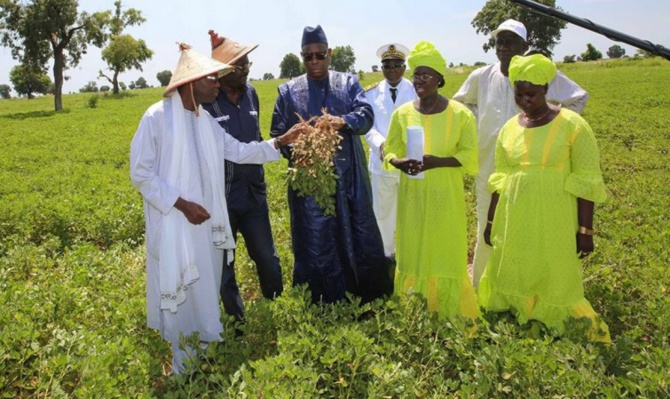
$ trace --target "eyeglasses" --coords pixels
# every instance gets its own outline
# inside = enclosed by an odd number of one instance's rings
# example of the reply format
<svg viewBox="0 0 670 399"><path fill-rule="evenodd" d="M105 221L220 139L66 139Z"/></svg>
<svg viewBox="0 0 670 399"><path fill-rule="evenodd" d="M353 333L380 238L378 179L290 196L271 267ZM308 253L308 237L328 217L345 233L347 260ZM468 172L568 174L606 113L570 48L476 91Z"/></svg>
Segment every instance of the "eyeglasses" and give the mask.
<svg viewBox="0 0 670 399"><path fill-rule="evenodd" d="M425 73L423 74L414 74L411 76L413 81L419 80L423 82L428 82L435 77L431 75Z"/></svg>
<svg viewBox="0 0 670 399"><path fill-rule="evenodd" d="M302 58L305 62L309 62L313 60L315 58L320 61L326 59L328 55L328 51L321 53L314 52L310 53L301 53Z"/></svg>
<svg viewBox="0 0 670 399"><path fill-rule="evenodd" d="M397 63L393 64L382 64L382 69L384 70L401 69L405 67L405 64L401 63Z"/></svg>
<svg viewBox="0 0 670 399"><path fill-rule="evenodd" d="M253 62L248 62L242 65L232 65L235 69L236 72L248 72L253 64Z"/></svg>

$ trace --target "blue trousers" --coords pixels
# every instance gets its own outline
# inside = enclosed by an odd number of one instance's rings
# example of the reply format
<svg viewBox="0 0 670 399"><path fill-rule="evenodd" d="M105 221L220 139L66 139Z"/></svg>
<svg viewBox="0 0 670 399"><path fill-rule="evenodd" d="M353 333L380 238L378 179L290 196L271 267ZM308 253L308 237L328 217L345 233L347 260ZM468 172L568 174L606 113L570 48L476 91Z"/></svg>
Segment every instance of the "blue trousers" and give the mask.
<svg viewBox="0 0 670 399"><path fill-rule="evenodd" d="M242 210L228 209L232 233L237 242L238 231L244 239L249 257L255 263L262 293L265 298L272 299L280 295L283 291L282 276L280 261L273 240L269 216L268 201L264 201L260 204L252 208ZM244 318L244 307L235 275L234 262L228 263L224 256L222 279L220 293L225 312L241 322Z"/></svg>

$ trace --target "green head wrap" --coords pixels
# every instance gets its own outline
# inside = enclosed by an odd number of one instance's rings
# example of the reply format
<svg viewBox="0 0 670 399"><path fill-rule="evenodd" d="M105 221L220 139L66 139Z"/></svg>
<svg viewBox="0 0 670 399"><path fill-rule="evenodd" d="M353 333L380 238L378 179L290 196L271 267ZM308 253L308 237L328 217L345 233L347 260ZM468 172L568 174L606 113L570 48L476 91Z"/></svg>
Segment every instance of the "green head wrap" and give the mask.
<svg viewBox="0 0 670 399"><path fill-rule="evenodd" d="M410 69L414 70L420 66L430 67L444 77L446 74L446 69L447 65L445 59L435 47L433 43L426 41L420 41L410 52L407 61Z"/></svg>
<svg viewBox="0 0 670 399"><path fill-rule="evenodd" d="M528 56L515 56L511 59L509 67L509 79L513 86L518 81L526 81L536 85L547 85L556 75L557 70L555 64L548 58L540 54L535 54Z"/></svg>

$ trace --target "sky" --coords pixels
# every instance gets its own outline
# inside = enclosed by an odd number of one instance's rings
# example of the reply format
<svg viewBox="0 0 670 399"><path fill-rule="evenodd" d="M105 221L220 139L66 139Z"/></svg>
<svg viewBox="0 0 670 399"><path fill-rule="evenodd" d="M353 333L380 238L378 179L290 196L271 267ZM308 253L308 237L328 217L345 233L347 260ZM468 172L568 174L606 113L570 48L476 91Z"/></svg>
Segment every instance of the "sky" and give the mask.
<svg viewBox="0 0 670 399"><path fill-rule="evenodd" d="M153 58L143 65L143 71L132 70L119 76L120 81L128 83L142 76L152 85L158 86L157 73L164 70L173 70L179 58L177 42L189 43L195 50L208 54L211 50L208 30L213 29L221 35L242 43L260 45L249 56L253 64L249 77L259 79L267 72L279 77L279 64L287 53L299 54L303 27L321 24L331 47L351 45L356 57L355 70L371 71L372 65L381 65L375 53L382 44L399 42L410 48L422 40L433 41L449 63L471 65L479 61L489 63L497 61L493 51L486 53L481 49L487 38L476 33L471 22L487 0L426 0L419 2L404 0L251 0L225 1L123 0L123 8L138 8L147 20L143 25L128 28L125 32L145 41L154 54ZM557 0L557 5L566 12L631 36L670 48L670 30L666 25L670 18L670 0ZM554 61L561 61L565 55L578 55L585 51L587 43L591 43L606 56L607 49L614 44L621 45L629 56L635 54L636 48L610 39L569 23L559 43L554 49ZM90 81L96 81L99 86L107 84L105 80L97 78L98 71L106 67L98 48L90 46L79 65L66 71L69 80L64 82L63 93L76 92ZM9 49L0 47L0 84L10 84L9 72L16 63ZM80 0L79 11L95 12L114 8L114 0Z"/></svg>

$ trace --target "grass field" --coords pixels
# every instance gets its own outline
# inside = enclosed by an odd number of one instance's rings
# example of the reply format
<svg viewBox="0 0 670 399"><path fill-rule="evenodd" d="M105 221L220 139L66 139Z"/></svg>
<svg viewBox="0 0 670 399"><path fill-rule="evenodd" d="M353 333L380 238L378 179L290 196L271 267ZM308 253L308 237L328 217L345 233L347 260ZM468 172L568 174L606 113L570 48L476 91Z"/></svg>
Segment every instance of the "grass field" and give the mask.
<svg viewBox="0 0 670 399"><path fill-rule="evenodd" d="M449 323L432 317L419 297L396 298L362 307L346 304L322 307L310 306L301 289L290 289L292 260L284 178L285 160L266 166L273 232L283 265L286 294L274 303L258 299L258 281L241 242L237 259L238 279L247 302L249 320L244 338L233 338L230 319L226 319L225 342L211 347L195 370L187 376L169 377L170 349L157 333L146 328L145 313L142 199L130 184L128 168L129 144L144 110L161 97L161 89L134 90L119 98L100 96L96 108L89 107L92 94L64 95L64 112L52 112L52 98L0 100L0 393L0 397L300 397L527 397L538 398L627 397L670 398L670 223L667 216L670 200L670 62L653 58L561 65L561 69L592 95L584 114L598 137L609 200L596 209L596 251L584 264L586 296L610 327L614 344L607 348L583 342L577 334L558 340L535 326L520 327L506 317L494 317L471 338ZM278 80L253 82L260 96L262 133L267 137ZM449 73L443 94L452 96L470 70ZM469 235L471 247L474 243L474 198L468 181ZM381 74L366 74L363 85L382 79ZM357 317L372 308L373 317Z"/></svg>

